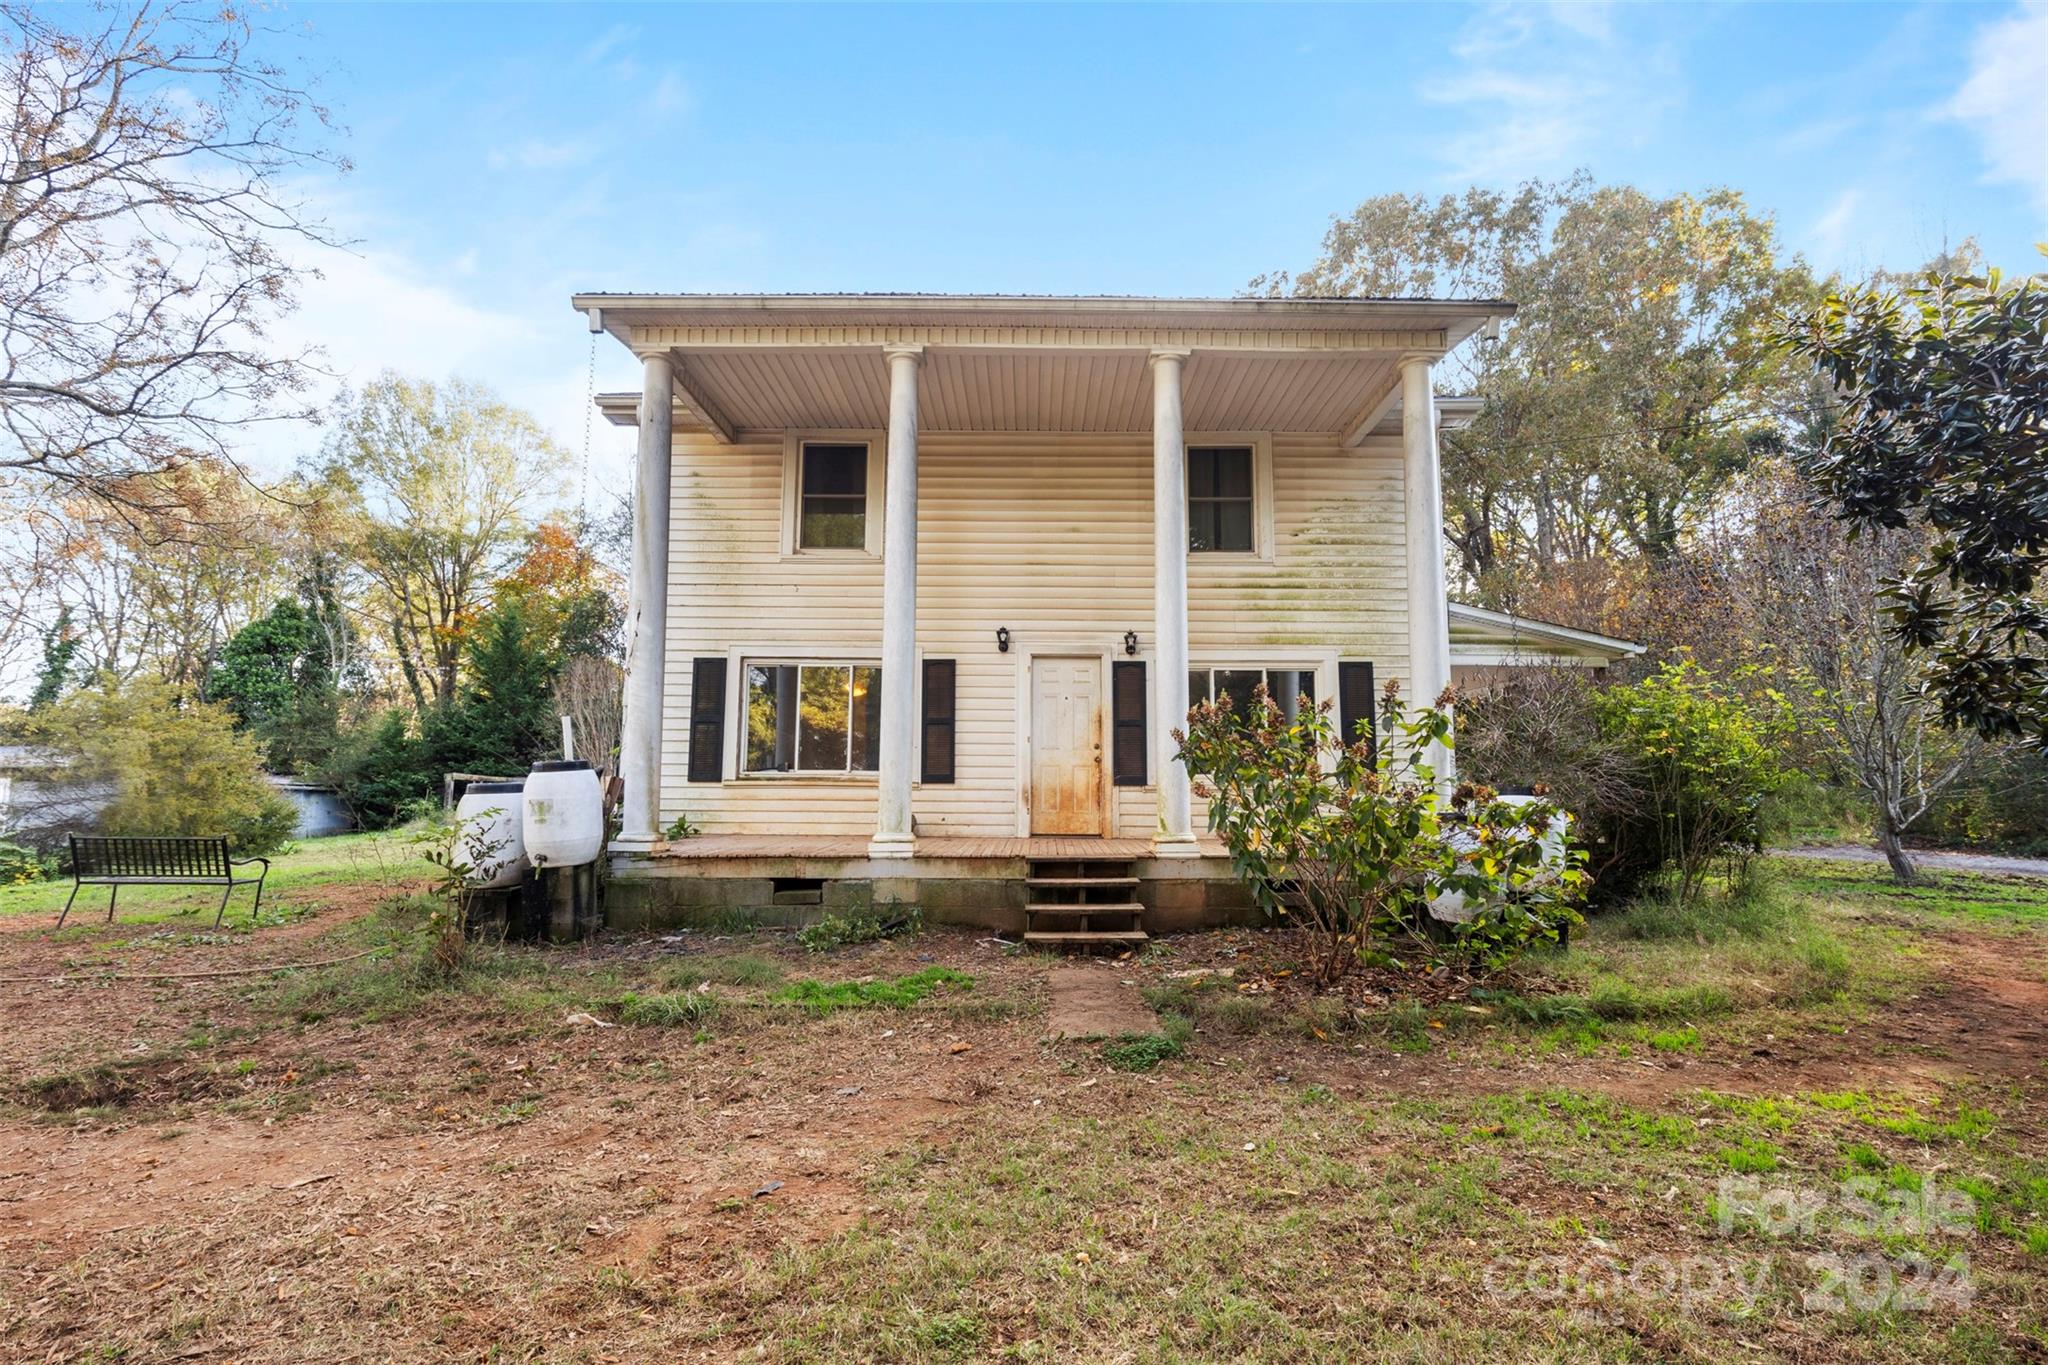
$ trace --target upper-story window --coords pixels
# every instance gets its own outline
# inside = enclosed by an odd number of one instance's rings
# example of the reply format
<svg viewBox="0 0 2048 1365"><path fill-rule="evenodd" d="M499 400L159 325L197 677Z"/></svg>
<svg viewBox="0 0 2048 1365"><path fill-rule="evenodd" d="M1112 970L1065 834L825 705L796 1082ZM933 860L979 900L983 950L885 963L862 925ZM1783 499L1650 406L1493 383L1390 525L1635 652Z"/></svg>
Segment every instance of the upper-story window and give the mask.
<svg viewBox="0 0 2048 1365"><path fill-rule="evenodd" d="M1194 552L1250 553L1255 550L1254 491L1254 449L1249 446L1191 446L1187 452L1189 548Z"/></svg>
<svg viewBox="0 0 2048 1365"><path fill-rule="evenodd" d="M867 524L869 447L863 443L804 442L800 450L800 491L796 542L799 549L863 549L867 543Z"/></svg>

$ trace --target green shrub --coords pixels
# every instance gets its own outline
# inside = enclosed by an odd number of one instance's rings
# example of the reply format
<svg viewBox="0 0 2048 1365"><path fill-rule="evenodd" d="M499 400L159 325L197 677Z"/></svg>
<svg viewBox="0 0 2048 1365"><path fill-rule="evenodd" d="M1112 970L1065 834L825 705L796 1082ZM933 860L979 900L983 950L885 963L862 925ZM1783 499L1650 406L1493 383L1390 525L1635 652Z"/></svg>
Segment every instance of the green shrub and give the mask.
<svg viewBox="0 0 2048 1365"><path fill-rule="evenodd" d="M1713 864L1730 855L1762 849L1764 804L1787 776L1778 759L1778 715L1757 715L1745 701L1692 662L1670 663L1642 682L1608 689L1594 704L1603 731L1640 765L1648 798L1639 815L1617 829L1619 863L1670 871L1677 900L1696 899Z"/></svg>
<svg viewBox="0 0 2048 1365"><path fill-rule="evenodd" d="M1581 668L1561 667L1548 669L1522 668L1496 687L1459 698L1457 714L1457 765L1461 777L1503 790L1538 789L1574 817L1573 837L1584 851L1589 897L1598 905L1616 905L1638 894L1645 878L1655 872L1654 850L1628 834L1650 801L1641 758L1603 731L1598 708L1601 687Z"/></svg>
<svg viewBox="0 0 2048 1365"><path fill-rule="evenodd" d="M885 912L871 910L824 914L799 930L798 940L809 952L820 953L839 947L870 942L918 932L921 927L921 913L914 907L893 907Z"/></svg>
<svg viewBox="0 0 2048 1365"><path fill-rule="evenodd" d="M393 707L345 734L328 767L319 776L336 787L358 822L367 829L384 829L403 823L413 802L428 800L439 811L438 789L440 777L412 728L409 713Z"/></svg>
<svg viewBox="0 0 2048 1365"><path fill-rule="evenodd" d="M0 840L0 886L29 884L46 880L55 874L57 869L56 860L14 843Z"/></svg>
<svg viewBox="0 0 2048 1365"><path fill-rule="evenodd" d="M1207 799L1209 822L1230 853L1233 870L1269 916L1306 929L1313 953L1307 969L1319 984L1328 985L1362 958L1455 959L1483 969L1498 968L1578 919L1575 905L1583 875L1562 837L1550 837L1556 810L1543 802L1522 806L1499 801L1491 790L1466 783L1447 794L1433 767L1450 740L1451 714L1437 701L1407 713L1392 683L1380 698L1376 737L1339 737L1327 702L1284 712L1260 684L1246 707L1225 696L1192 707L1185 731L1173 731L1178 753ZM1439 904L1465 912L1456 923L1441 923L1433 911Z"/></svg>
<svg viewBox="0 0 2048 1365"><path fill-rule="evenodd" d="M234 716L226 708L185 698L166 684L143 678L121 682L110 678L75 692L32 718L32 736L73 761L75 777L110 784L114 795L95 823L107 835L231 836L239 854L271 853L288 839L297 819L293 807L266 782L255 739L236 728Z"/></svg>

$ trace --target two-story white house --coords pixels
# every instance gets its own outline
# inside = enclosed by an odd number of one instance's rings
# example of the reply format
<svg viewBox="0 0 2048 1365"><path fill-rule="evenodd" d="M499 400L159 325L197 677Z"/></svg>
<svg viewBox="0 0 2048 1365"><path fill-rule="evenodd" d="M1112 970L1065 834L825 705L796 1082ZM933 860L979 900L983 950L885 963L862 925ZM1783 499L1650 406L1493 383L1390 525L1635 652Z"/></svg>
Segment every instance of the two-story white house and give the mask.
<svg viewBox="0 0 2048 1365"><path fill-rule="evenodd" d="M613 845L612 921L631 925L735 911L800 915L808 905L915 903L927 914L1052 937L1124 937L1241 912L1249 902L1204 826L1171 735L1194 698L1266 685L1284 706L1332 700L1347 733L1368 722L1377 686L1399 678L1408 697L1434 698L1454 667L1445 594L1434 364L1512 311L1500 301L1225 299L888 295L736 296L588 294L573 304L643 361L643 391L599 400L609 418L639 427L619 836ZM667 838L679 817L697 832Z"/></svg>

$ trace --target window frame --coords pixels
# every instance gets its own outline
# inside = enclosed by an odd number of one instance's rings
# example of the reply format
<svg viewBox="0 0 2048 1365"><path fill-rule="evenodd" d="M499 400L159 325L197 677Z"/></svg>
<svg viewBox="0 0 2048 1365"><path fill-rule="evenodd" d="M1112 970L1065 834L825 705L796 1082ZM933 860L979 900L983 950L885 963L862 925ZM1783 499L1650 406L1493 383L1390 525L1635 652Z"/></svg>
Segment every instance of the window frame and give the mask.
<svg viewBox="0 0 2048 1365"><path fill-rule="evenodd" d="M1250 448L1252 461L1251 496L1252 548L1248 551L1196 550L1191 547L1186 551L1189 564L1270 563L1274 558L1276 541L1274 519L1273 473L1270 432L1195 432L1183 436L1183 510L1191 525L1191 488L1187 480L1190 451L1197 448L1229 447Z"/></svg>
<svg viewBox="0 0 2048 1365"><path fill-rule="evenodd" d="M742 782L769 781L779 782L872 783L879 779L879 719L875 741L878 749L876 769L827 769L751 770L747 768L748 724L748 700L751 690L747 670L753 667L833 668L847 670L866 667L881 671L882 663L878 656L855 654L823 656L792 651L766 652L735 650L728 653L731 682L727 686L727 721L730 738L725 747L730 780ZM849 763L852 732L849 712Z"/></svg>
<svg viewBox="0 0 2048 1365"><path fill-rule="evenodd" d="M1343 652L1338 648L1316 649L1282 647L1270 653L1246 654L1207 654L1190 657L1188 672L1209 671L1213 696L1215 671L1284 670L1306 671L1314 673L1315 699L1319 706L1327 699L1334 710L1337 701L1338 667ZM1336 757L1334 753L1324 753L1323 766L1326 771L1334 771ZM1189 700L1192 707L1195 700L1191 692Z"/></svg>
<svg viewBox="0 0 2048 1365"><path fill-rule="evenodd" d="M784 440L781 508L780 553L783 559L880 559L884 542L882 522L885 504L886 448L885 434L876 431L821 429L787 433ZM813 445L865 445L867 453L863 546L833 548L801 546L802 476L805 447Z"/></svg>
<svg viewBox="0 0 2048 1365"><path fill-rule="evenodd" d="M1285 659L1276 660L1212 659L1191 660L1188 666L1189 674L1206 673L1209 678L1209 700L1215 697L1215 675L1222 672L1243 672L1260 671L1263 681L1269 684L1270 674L1276 670L1311 674L1314 691L1313 701L1318 705L1331 697L1326 688L1330 677L1334 676L1334 662L1325 660ZM1199 701L1190 687L1190 707Z"/></svg>

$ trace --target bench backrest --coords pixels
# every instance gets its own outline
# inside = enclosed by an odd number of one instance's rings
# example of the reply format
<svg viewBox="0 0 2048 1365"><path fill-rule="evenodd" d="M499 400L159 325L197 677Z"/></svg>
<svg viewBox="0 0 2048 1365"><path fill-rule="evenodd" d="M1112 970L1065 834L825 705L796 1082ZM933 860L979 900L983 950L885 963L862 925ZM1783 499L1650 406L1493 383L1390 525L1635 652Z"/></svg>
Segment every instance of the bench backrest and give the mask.
<svg viewBox="0 0 2048 1365"><path fill-rule="evenodd" d="M229 842L226 837L109 837L72 835L70 841L74 870L77 877L230 877Z"/></svg>

